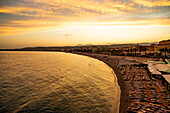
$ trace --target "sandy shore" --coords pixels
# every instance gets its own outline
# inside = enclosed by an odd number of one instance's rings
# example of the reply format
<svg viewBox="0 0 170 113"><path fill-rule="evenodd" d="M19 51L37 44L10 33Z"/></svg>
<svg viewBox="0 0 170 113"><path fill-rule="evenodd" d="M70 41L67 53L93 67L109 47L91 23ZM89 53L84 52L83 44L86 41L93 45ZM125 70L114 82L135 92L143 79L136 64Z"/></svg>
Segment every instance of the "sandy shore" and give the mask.
<svg viewBox="0 0 170 113"><path fill-rule="evenodd" d="M129 97L129 88L127 83L125 83L121 77L121 73L120 72L114 65L109 62L105 61L102 61L105 63L114 70L115 74L116 74L118 83L120 87L121 92L120 99L120 104L119 113L127 113L127 109L130 104Z"/></svg>
<svg viewBox="0 0 170 113"><path fill-rule="evenodd" d="M100 58L94 57L94 55L87 55L87 54L84 56L88 56L99 60L105 63L111 68L112 68L115 73L117 77L118 84L120 87L121 93L120 98L120 102L119 113L127 113L127 109L130 104L129 95L129 90L130 92L129 87L127 83L123 81L121 74L121 72L111 63L107 61L103 60ZM105 55L98 55L102 57ZM85 54L80 54L83 55Z"/></svg>
<svg viewBox="0 0 170 113"><path fill-rule="evenodd" d="M101 54L78 53L75 54L78 54L88 56L99 60L104 62L105 63L114 70L115 74L116 74L118 83L120 87L121 92L120 99L120 104L119 111L120 113L135 112L161 112L168 113L170 110L169 111L170 100L169 96L170 96L167 90L162 84L160 81L151 76L149 72L148 71L147 67L144 62L151 60L157 61L161 61L161 59L155 58L136 57L122 56L109 56Z"/></svg>

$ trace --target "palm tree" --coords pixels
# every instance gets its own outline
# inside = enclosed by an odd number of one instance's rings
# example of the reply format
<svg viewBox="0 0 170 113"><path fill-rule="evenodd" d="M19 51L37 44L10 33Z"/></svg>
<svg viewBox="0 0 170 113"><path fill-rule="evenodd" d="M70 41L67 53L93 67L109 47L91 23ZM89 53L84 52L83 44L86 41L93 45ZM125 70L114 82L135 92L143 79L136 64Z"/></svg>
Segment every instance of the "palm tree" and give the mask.
<svg viewBox="0 0 170 113"><path fill-rule="evenodd" d="M132 56L132 47L130 50Z"/></svg>
<svg viewBox="0 0 170 113"><path fill-rule="evenodd" d="M140 45L139 48L140 53L141 52L143 48L144 47Z"/></svg>
<svg viewBox="0 0 170 113"><path fill-rule="evenodd" d="M165 58L166 56L166 52L168 52L168 48L167 47L165 48L160 49L161 52L165 52Z"/></svg>
<svg viewBox="0 0 170 113"><path fill-rule="evenodd" d="M145 51L145 56L146 54L146 50L147 52L148 48L141 46L140 49L140 51Z"/></svg>
<svg viewBox="0 0 170 113"><path fill-rule="evenodd" d="M160 52L164 52L165 51L163 47L162 49L161 47Z"/></svg>
<svg viewBox="0 0 170 113"><path fill-rule="evenodd" d="M136 57L136 53L137 49L135 48L134 47L135 55Z"/></svg>
<svg viewBox="0 0 170 113"><path fill-rule="evenodd" d="M166 56L167 51L168 53L168 48L167 47L163 50L165 50L165 58Z"/></svg>

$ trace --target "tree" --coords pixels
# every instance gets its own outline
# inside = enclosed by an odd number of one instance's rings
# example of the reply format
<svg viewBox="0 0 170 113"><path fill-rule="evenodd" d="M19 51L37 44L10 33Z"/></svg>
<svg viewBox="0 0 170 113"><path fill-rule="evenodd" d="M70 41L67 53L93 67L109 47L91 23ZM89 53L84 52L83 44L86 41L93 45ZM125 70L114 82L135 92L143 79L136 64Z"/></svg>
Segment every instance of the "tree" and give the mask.
<svg viewBox="0 0 170 113"><path fill-rule="evenodd" d="M141 52L143 48L144 47L140 45L139 48L140 53Z"/></svg>
<svg viewBox="0 0 170 113"><path fill-rule="evenodd" d="M131 54L132 56L132 49L130 49Z"/></svg>
<svg viewBox="0 0 170 113"><path fill-rule="evenodd" d="M165 58L166 56L167 51L168 53L168 48L167 47L165 48L160 49L161 52L165 52Z"/></svg>
<svg viewBox="0 0 170 113"><path fill-rule="evenodd" d="M165 58L166 56L167 51L168 53L168 48L167 47L163 50L165 50Z"/></svg>
<svg viewBox="0 0 170 113"><path fill-rule="evenodd" d="M140 51L145 51L145 55L146 55L146 51L150 49L147 48L142 46L140 47Z"/></svg>
<svg viewBox="0 0 170 113"><path fill-rule="evenodd" d="M136 57L136 53L137 49L135 48L134 47L135 55Z"/></svg>

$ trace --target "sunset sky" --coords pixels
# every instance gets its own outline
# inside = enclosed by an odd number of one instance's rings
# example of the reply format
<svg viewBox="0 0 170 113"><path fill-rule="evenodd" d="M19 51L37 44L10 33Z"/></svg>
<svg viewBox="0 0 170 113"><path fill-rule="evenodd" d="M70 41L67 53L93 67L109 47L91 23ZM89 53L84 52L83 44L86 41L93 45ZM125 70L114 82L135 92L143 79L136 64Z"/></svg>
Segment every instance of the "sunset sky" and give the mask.
<svg viewBox="0 0 170 113"><path fill-rule="evenodd" d="M32 46L63 46L83 44L97 44L120 43L130 43L151 42L160 41L166 39L170 39L170 0L0 0L0 48L16 48Z"/></svg>

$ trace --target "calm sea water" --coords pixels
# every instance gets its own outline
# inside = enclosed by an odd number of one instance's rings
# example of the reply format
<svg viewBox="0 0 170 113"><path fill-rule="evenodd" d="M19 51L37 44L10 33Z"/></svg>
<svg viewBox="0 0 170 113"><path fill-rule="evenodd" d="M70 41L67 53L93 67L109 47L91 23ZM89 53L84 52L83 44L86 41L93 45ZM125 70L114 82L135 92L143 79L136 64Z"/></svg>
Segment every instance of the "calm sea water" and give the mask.
<svg viewBox="0 0 170 113"><path fill-rule="evenodd" d="M32 112L30 113L39 112L55 112L59 113L62 112L66 113L70 112L75 113L88 112L99 113L97 112L110 113L117 113L119 109L119 102L120 92L119 87L117 83L116 77L112 69L102 62L95 59L84 56L66 53L56 52L0 52L0 113L21 112Z"/></svg>

